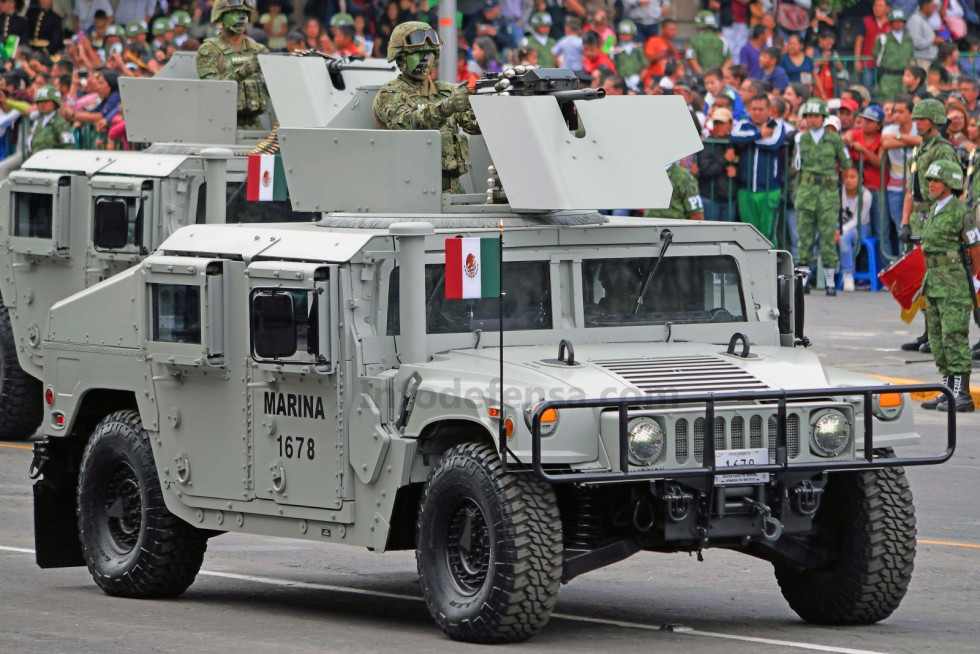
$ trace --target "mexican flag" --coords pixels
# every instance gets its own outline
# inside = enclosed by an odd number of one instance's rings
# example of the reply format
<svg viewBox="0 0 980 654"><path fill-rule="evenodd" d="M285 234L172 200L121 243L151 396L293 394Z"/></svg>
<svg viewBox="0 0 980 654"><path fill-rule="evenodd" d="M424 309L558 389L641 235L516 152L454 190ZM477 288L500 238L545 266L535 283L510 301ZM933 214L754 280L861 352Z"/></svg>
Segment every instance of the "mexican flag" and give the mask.
<svg viewBox="0 0 980 654"><path fill-rule="evenodd" d="M247 179L247 201L285 201L287 197L287 190L282 159L280 155L266 154L250 154L248 158Z"/></svg>
<svg viewBox="0 0 980 654"><path fill-rule="evenodd" d="M450 238L445 240L446 266L445 289L447 299L472 299L500 297L500 242L498 238Z"/></svg>

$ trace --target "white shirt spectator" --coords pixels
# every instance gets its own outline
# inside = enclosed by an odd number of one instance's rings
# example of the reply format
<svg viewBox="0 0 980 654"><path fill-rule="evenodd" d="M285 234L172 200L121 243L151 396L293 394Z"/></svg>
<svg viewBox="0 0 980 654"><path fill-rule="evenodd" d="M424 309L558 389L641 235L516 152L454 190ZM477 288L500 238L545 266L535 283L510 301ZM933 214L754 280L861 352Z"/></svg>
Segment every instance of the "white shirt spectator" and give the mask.
<svg viewBox="0 0 980 654"><path fill-rule="evenodd" d="M115 19L115 23L125 26L133 21L140 20L146 20L153 15L156 3L155 0L119 0L116 10Z"/></svg>
<svg viewBox="0 0 980 654"><path fill-rule="evenodd" d="M101 9L106 13L107 17L111 17L115 14L113 8L109 0L77 0L74 11L74 15L78 18L78 30L87 30L94 25L95 12Z"/></svg>

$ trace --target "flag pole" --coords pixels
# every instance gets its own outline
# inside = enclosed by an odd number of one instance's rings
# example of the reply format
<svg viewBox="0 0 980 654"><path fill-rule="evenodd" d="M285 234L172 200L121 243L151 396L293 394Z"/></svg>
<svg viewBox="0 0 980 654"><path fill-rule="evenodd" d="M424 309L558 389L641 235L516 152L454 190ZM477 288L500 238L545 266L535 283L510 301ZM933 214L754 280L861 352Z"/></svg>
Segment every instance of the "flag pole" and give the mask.
<svg viewBox="0 0 980 654"><path fill-rule="evenodd" d="M501 217L499 222L498 267L498 323L499 381L499 399L500 413L498 427L499 448L502 462L503 472L507 472L507 450L504 405L503 376L504 372L503 343L503 308L502 304L503 258L503 235L504 225Z"/></svg>

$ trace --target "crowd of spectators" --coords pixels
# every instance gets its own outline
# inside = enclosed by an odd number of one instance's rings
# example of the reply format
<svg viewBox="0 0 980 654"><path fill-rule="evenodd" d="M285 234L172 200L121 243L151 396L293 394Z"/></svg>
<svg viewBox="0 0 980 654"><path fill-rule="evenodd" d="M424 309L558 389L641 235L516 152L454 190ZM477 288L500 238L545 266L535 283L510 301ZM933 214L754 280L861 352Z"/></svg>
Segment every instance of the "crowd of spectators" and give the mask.
<svg viewBox="0 0 980 654"><path fill-rule="evenodd" d="M498 72L509 63L572 68L587 85L604 88L608 94L673 94L683 96L706 143L705 151L682 163L698 179L706 219L750 221L782 247L796 247L792 181L794 139L806 126L799 113L800 105L813 95L827 100L832 114L826 124L839 131L859 171L858 188L841 190L846 199L860 198L861 230L878 236L884 256L896 256L901 191L909 150L918 142L909 111L921 98L939 97L948 108L948 137L967 153L980 144L977 55L980 46L980 23L973 0L861 0L834 10L828 0L705 0L688 38L680 39L673 9L665 0L488 0L459 3L457 80L473 84L484 72ZM62 94L60 112L78 131L77 147L128 148L117 83L121 76L153 76L177 50L195 51L216 30L210 21L210 0L29 0L0 0L0 55L5 69L0 80L0 128L8 130L20 115L37 115L32 96L41 86L52 85ZM392 28L409 19L437 24L436 0L310 0L297 12L288 0L258 0L248 34L276 51L314 50L336 56L385 57ZM864 190L870 191L870 215L864 223Z"/></svg>

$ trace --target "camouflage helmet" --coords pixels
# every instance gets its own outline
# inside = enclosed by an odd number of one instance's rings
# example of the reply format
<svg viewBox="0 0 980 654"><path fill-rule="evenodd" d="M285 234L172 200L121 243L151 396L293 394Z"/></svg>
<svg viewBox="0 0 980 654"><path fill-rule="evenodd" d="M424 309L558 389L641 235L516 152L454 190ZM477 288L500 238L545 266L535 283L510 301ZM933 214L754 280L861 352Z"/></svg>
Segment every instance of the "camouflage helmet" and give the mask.
<svg viewBox="0 0 980 654"><path fill-rule="evenodd" d="M553 22L552 16L547 12L541 11L533 14L530 19L529 22L530 27L535 29L542 26L551 26Z"/></svg>
<svg viewBox="0 0 980 654"><path fill-rule="evenodd" d="M62 105L62 97L60 92L54 85L46 85L39 88L36 92L34 98L34 104L45 101L51 101L57 106Z"/></svg>
<svg viewBox="0 0 980 654"><path fill-rule="evenodd" d="M939 160L931 163L925 174L926 180L937 180L954 190L961 190L963 187L963 173L959 163L948 160Z"/></svg>
<svg viewBox="0 0 980 654"><path fill-rule="evenodd" d="M809 98L802 106L801 112L803 116L810 115L828 116L828 111L825 102L819 98Z"/></svg>
<svg viewBox="0 0 980 654"><path fill-rule="evenodd" d="M717 19L714 14L714 13L708 10L702 10L697 13L694 20L695 24L698 28L716 28L718 25Z"/></svg>
<svg viewBox="0 0 980 654"><path fill-rule="evenodd" d="M143 20L134 20L127 24L126 29L127 35L131 37L141 34L146 34L148 30L147 22Z"/></svg>
<svg viewBox="0 0 980 654"><path fill-rule="evenodd" d="M890 22L906 22L906 15L903 9L894 8L889 11L886 19Z"/></svg>
<svg viewBox="0 0 980 654"><path fill-rule="evenodd" d="M222 15L230 11L242 10L251 13L256 9L253 0L216 0L212 8L210 17L211 23L218 23ZM155 34L156 32L156 25L160 18L153 22Z"/></svg>
<svg viewBox="0 0 980 654"><path fill-rule="evenodd" d="M104 34L106 38L110 37L114 37L125 38L125 28L121 25L116 24L112 24L107 27Z"/></svg>
<svg viewBox="0 0 980 654"><path fill-rule="evenodd" d="M330 20L330 27L338 27L344 25L354 25L354 19L352 15L348 13L335 13Z"/></svg>
<svg viewBox="0 0 980 654"><path fill-rule="evenodd" d="M189 12L182 10L178 10L173 13L171 17L171 21L173 25L188 28L192 25L192 18Z"/></svg>
<svg viewBox="0 0 980 654"><path fill-rule="evenodd" d="M636 35L637 31L637 27L634 21L628 19L624 19L618 23L617 28L617 34L625 34Z"/></svg>
<svg viewBox="0 0 980 654"><path fill-rule="evenodd" d="M168 31L172 30L172 25L170 22L169 18L162 17L155 19L152 23L152 33L154 36L158 36Z"/></svg>
<svg viewBox="0 0 980 654"><path fill-rule="evenodd" d="M419 21L410 21L397 25L392 32L389 42L387 60L391 62L396 60L400 55L407 51L421 51L428 50L438 52L442 46L436 31L427 23Z"/></svg>
<svg viewBox="0 0 980 654"><path fill-rule="evenodd" d="M927 119L937 126L945 125L947 121L946 112L941 102L935 99L930 98L922 100L913 108L912 115L912 119Z"/></svg>

